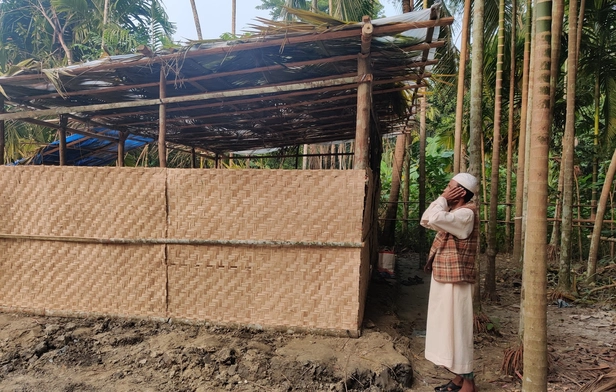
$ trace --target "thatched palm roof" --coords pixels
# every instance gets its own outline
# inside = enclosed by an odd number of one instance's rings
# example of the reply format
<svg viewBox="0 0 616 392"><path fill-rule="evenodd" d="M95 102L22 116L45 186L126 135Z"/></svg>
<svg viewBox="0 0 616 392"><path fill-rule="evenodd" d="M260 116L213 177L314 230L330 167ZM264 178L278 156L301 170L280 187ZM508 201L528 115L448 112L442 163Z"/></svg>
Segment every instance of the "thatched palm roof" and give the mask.
<svg viewBox="0 0 616 392"><path fill-rule="evenodd" d="M312 14L302 14L305 22L288 24L262 21L254 36L246 40L193 42L176 52L142 53L108 57L95 61L63 68L46 70L24 69L12 76L0 77L0 88L11 108L10 113L0 114L0 118L42 123L40 119L70 113L69 132L89 135L88 127L99 126L157 140L159 130L159 103L166 103L166 141L218 154L227 152L353 139L355 135L358 76L358 54L361 48L361 23L348 24ZM435 63L435 49L445 44L439 37L439 27L452 24L453 18L440 18L440 8L435 8L372 21L374 30L370 48L373 84L373 115L382 133L391 132L408 117L408 103L403 92L415 90L429 74L429 67ZM160 79L166 86L165 98L160 96Z"/></svg>

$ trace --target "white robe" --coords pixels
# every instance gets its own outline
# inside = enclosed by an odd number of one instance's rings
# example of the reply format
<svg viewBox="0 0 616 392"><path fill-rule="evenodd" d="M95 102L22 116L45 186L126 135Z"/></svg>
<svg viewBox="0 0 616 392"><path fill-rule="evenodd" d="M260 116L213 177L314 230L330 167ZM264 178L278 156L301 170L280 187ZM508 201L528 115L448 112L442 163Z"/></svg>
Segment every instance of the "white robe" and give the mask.
<svg viewBox="0 0 616 392"><path fill-rule="evenodd" d="M465 282L457 283L442 283L435 281L432 276L430 289L426 333L425 357L436 365L443 366L456 374L465 374L473 371L473 308L472 301L473 285ZM460 208L450 212L445 198L439 196L424 213L421 219L421 225L434 230L444 230L461 239L467 238L473 230L474 224L474 215L472 211L466 208Z"/></svg>

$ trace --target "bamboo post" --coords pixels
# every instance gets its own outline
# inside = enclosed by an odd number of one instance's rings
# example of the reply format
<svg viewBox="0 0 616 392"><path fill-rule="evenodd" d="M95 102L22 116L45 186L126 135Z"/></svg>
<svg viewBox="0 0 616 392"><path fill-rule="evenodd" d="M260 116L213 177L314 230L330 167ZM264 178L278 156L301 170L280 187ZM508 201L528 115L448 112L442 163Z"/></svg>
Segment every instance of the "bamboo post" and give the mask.
<svg viewBox="0 0 616 392"><path fill-rule="evenodd" d="M426 130L426 97L424 93L420 98L420 129L419 164L419 217L422 216L426 208ZM426 259L426 230L423 226L419 225L420 257L420 266L422 266Z"/></svg>
<svg viewBox="0 0 616 392"><path fill-rule="evenodd" d="M67 152L66 136L68 121L68 116L64 115L60 116L59 140L59 166L66 166L66 150Z"/></svg>
<svg viewBox="0 0 616 392"><path fill-rule="evenodd" d="M358 86L357 97L357 120L356 127L355 148L354 169L366 169L369 164L369 142L371 106L372 77L370 59L370 47L373 29L369 16L363 16L363 23L361 41L361 52L358 56L358 77L360 81Z"/></svg>
<svg viewBox="0 0 616 392"><path fill-rule="evenodd" d="M158 140L159 160L159 167L167 167L166 140L166 104L161 102L159 105L159 136ZM165 69L161 64L160 73L159 96L162 101L166 97L166 80Z"/></svg>
<svg viewBox="0 0 616 392"><path fill-rule="evenodd" d="M119 138L117 150L118 154L117 159L117 167L124 167L125 165L124 159L125 153L125 142L127 138L128 134L127 132L121 131L119 135Z"/></svg>
<svg viewBox="0 0 616 392"><path fill-rule="evenodd" d="M5 122L4 120L0 120L0 164L4 164L5 154ZM0 95L0 114L4 112L4 102L5 102L4 98Z"/></svg>

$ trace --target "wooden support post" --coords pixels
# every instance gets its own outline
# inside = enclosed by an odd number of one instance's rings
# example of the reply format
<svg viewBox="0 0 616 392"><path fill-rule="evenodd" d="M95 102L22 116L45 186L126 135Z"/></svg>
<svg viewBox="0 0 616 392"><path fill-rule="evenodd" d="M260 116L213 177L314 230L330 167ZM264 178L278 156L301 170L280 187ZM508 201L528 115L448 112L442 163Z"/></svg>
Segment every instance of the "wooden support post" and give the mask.
<svg viewBox="0 0 616 392"><path fill-rule="evenodd" d="M4 164L5 158L5 122L4 120L0 120L0 164ZM0 94L0 114L5 112L4 105L4 99Z"/></svg>
<svg viewBox="0 0 616 392"><path fill-rule="evenodd" d="M191 150L191 168L193 168L193 169L197 167L196 160L196 152L194 147L192 147Z"/></svg>
<svg viewBox="0 0 616 392"><path fill-rule="evenodd" d="M124 167L125 163L124 164L125 148L125 142L128 136L128 132L121 131L119 135L118 147L117 149L118 153L117 160L117 166L120 167Z"/></svg>
<svg viewBox="0 0 616 392"><path fill-rule="evenodd" d="M419 216L421 217L426 208L426 102L425 89L420 97L420 134L419 157ZM426 230L422 225L419 228L420 254L420 266L423 266L426 260Z"/></svg>
<svg viewBox="0 0 616 392"><path fill-rule="evenodd" d="M66 136L68 121L68 116L64 115L60 116L59 139L59 166L66 166L66 153L67 151Z"/></svg>
<svg viewBox="0 0 616 392"><path fill-rule="evenodd" d="M370 46L372 37L373 27L368 16L363 16L363 22L361 44L361 52L358 56L358 77L360 81L357 93L357 118L356 127L355 146L354 169L366 169L369 164L369 143L371 110L372 80L370 50Z"/></svg>
<svg viewBox="0 0 616 392"><path fill-rule="evenodd" d="M159 106L159 136L158 140L159 160L159 167L167 167L166 140L166 104L162 102ZM166 79L165 70L163 65L161 65L160 74L159 93L159 97L162 101L166 96Z"/></svg>

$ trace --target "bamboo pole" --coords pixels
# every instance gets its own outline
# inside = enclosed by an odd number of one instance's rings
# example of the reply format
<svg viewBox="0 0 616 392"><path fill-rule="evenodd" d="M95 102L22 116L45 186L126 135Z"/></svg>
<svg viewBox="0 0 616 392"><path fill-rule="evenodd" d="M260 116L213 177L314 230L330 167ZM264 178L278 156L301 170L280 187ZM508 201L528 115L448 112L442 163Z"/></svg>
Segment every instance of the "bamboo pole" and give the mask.
<svg viewBox="0 0 616 392"><path fill-rule="evenodd" d="M5 120L1 119L0 120L0 164L4 164L5 162ZM0 97L0 115L5 112L5 110L4 106L5 102L4 98L1 94Z"/></svg>
<svg viewBox="0 0 616 392"><path fill-rule="evenodd" d="M196 152L194 147L191 147L191 168L193 168L193 169L197 167L196 160Z"/></svg>
<svg viewBox="0 0 616 392"><path fill-rule="evenodd" d="M110 244L126 244L131 245L136 244L159 245L177 244L184 245L207 245L230 246L271 246L294 247L319 247L342 248L363 248L364 242L333 242L311 241L253 240L229 240L168 238L106 238L84 237L60 236L31 235L9 234L0 234L0 239L19 240L29 240L59 242Z"/></svg>
<svg viewBox="0 0 616 392"><path fill-rule="evenodd" d="M44 116L115 109L187 102L202 100L230 98L251 95L256 95L295 91L301 92L302 90L335 86L354 84L360 82L359 77L347 77L327 80L319 80L311 82L305 82L274 86L260 87L245 89L240 89L224 91L172 97L161 97L157 99L150 99L134 101L101 104L87 105L38 110L33 110L0 114L0 120L12 120ZM259 96L258 100L264 99ZM163 72L161 79L165 76Z"/></svg>
<svg viewBox="0 0 616 392"><path fill-rule="evenodd" d="M117 166L120 167L124 167L125 165L124 159L125 155L125 142L128 136L128 132L120 132L120 139L118 143L117 152L118 153L117 160Z"/></svg>
<svg viewBox="0 0 616 392"><path fill-rule="evenodd" d="M358 78L360 82L358 86L357 97L357 117L355 143L355 150L354 169L367 169L369 165L370 115L371 117L371 109L372 73L370 61L370 49L373 30L373 27L369 17L364 15L361 39L361 52L358 56Z"/></svg>
<svg viewBox="0 0 616 392"><path fill-rule="evenodd" d="M68 121L68 117L65 115L60 115L59 142L59 166L66 166L66 153L67 149L66 140L66 134Z"/></svg>
<svg viewBox="0 0 616 392"><path fill-rule="evenodd" d="M419 144L419 216L422 216L426 208L426 99L425 94L420 97L420 111ZM422 266L426 260L426 230L424 226L419 225L420 259L420 266Z"/></svg>
<svg viewBox="0 0 616 392"><path fill-rule="evenodd" d="M160 99L159 110L159 132L158 143L159 165L161 167L167 167L166 137L166 104L162 102L166 97L166 85L165 81L166 79L165 68L161 66L160 73L160 78L159 95Z"/></svg>
<svg viewBox="0 0 616 392"><path fill-rule="evenodd" d="M265 73L279 70L309 66L313 66L317 64L337 63L356 59L357 55L344 55L306 61L301 61L254 68L225 72L215 73L187 78L181 78L180 81L187 83L194 83L206 80L225 78L231 76L242 76L255 73ZM130 84L86 90L88 95L107 94L119 91L124 91L137 88L144 89L159 86L159 81L139 84ZM431 49L442 47L445 45L445 41L433 41L435 42L425 43L400 48L404 52L414 51L425 51ZM53 98L58 96L67 97L84 94L83 90L59 93L57 92L32 96L28 96L22 97L24 101L35 99ZM416 66L430 65L439 62L434 60L425 63L419 62L411 63ZM178 83L178 80L174 79L166 81L167 85L174 85ZM12 81L21 81L19 76L7 78ZM373 57L380 57L386 55L381 53L374 53ZM392 67L387 70L398 70L402 67ZM28 75L31 80L33 75Z"/></svg>
<svg viewBox="0 0 616 392"><path fill-rule="evenodd" d="M91 137L99 139L106 140L116 143L118 142L118 139L113 137L83 130L78 129L66 126L66 130L72 133L78 134L84 136ZM28 118L22 119L20 120L22 121L30 123L41 126L59 130L61 128L59 124L53 123L46 121ZM66 117L71 117L70 115ZM108 125L105 126L108 127Z"/></svg>
<svg viewBox="0 0 616 392"><path fill-rule="evenodd" d="M349 90L349 86L344 84L332 87L316 89L311 90L309 95L304 91L300 90L276 95L275 98L280 100L300 96L307 96L306 102L299 102L295 104L285 105L285 107L305 106L307 104L313 105L319 103L328 103L339 100L349 99L356 96L355 92L339 96L315 100L313 98L323 93L345 90ZM172 108L168 108L168 112L184 111L209 108L214 107L219 108L225 105L221 102L213 102L215 103L199 104ZM400 87L378 90L373 90L373 95L384 94L406 90L415 89L426 86L423 82L413 85L404 85ZM233 105L241 105L251 103L262 102L264 97L258 96L253 98L233 100ZM143 115L150 113L152 111L137 111L133 112L123 112L122 116ZM275 106L256 111L261 112L269 110L280 111L280 107ZM99 115L95 114L92 118L105 117L104 113ZM430 73L424 73L424 77L430 77ZM375 84L381 83L378 80Z"/></svg>

